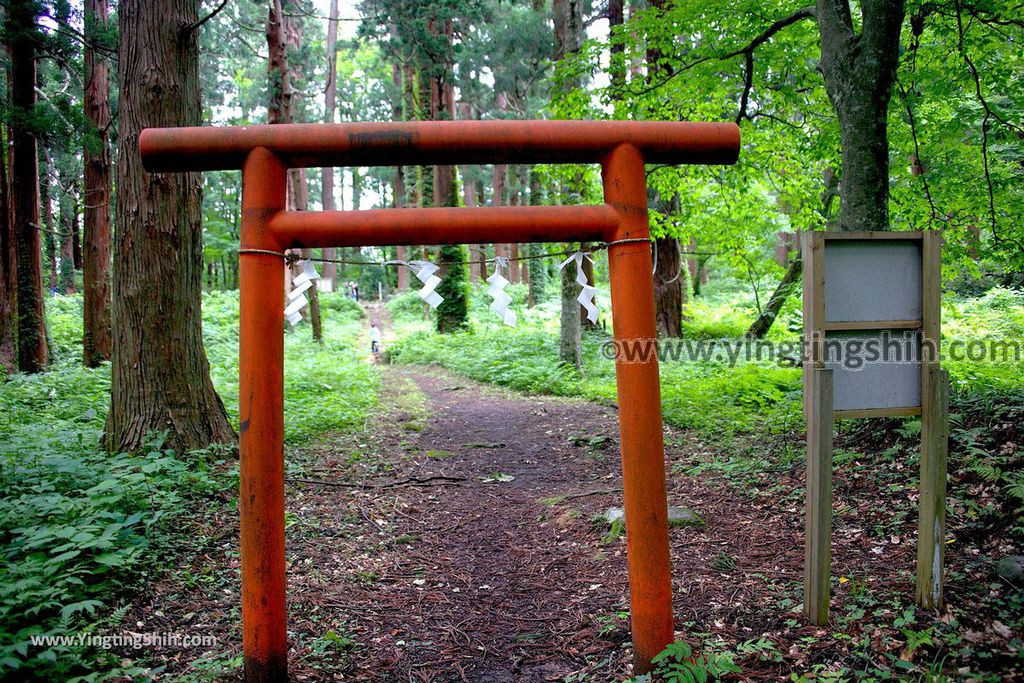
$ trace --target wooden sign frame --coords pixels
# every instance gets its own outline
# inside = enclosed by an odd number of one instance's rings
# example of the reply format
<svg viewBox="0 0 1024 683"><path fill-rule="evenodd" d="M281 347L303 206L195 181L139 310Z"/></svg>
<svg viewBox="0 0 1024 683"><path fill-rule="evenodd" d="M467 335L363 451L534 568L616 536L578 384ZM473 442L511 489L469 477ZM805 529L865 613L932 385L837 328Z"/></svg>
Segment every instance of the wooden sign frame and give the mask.
<svg viewBox="0 0 1024 683"><path fill-rule="evenodd" d="M920 495L916 601L922 607L939 608L943 603L946 467L948 444L948 374L940 368L939 355L941 327L941 234L933 231L919 232L809 232L801 235L805 277L803 297L804 339L804 412L807 423L807 457L804 586L804 613L814 625L828 623L831 580L832 454L834 421L841 419L921 415ZM835 409L844 404L851 383L837 389L837 376L827 363L826 342L832 337L854 333L870 335L887 331L904 331L919 334L919 400L909 405L879 405L884 400L870 396L871 386L865 390L867 405ZM890 311L903 305L907 315L871 315L872 308ZM871 378L862 376L853 382L869 386ZM844 320L834 310L855 311ZM830 281L828 253L834 254ZM896 377L896 371L883 372L887 380ZM855 255L859 245L864 245L862 256ZM869 262L872 253L880 257L877 262ZM907 367L902 367L899 374L905 378ZM920 260L915 264L913 254L920 253Z"/></svg>

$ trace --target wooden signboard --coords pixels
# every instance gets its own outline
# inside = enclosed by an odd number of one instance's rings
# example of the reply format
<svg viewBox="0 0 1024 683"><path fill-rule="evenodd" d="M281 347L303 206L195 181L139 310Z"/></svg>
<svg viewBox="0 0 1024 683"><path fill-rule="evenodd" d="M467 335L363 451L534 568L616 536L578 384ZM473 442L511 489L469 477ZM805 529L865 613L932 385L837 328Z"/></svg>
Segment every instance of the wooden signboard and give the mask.
<svg viewBox="0 0 1024 683"><path fill-rule="evenodd" d="M803 234L804 286L804 411L807 422L807 516L805 566L805 613L816 625L828 622L830 578L832 435L834 419L921 415L922 422L920 519L918 552L917 601L924 607L938 607L942 601L942 573L944 538L948 376L939 368L941 236L938 232L812 232Z"/></svg>

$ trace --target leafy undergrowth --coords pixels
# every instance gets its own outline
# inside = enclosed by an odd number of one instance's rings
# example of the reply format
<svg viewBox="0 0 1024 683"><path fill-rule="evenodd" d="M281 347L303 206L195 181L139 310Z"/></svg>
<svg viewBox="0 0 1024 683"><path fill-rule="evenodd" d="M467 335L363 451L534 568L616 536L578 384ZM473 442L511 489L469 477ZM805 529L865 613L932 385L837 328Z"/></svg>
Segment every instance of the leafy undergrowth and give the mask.
<svg viewBox="0 0 1024 683"><path fill-rule="evenodd" d="M532 393L582 397L607 402L616 401L615 364L607 358L609 337L602 331L584 332L582 340L582 371L559 363L557 328L551 320L558 312L549 305L537 311L520 311L521 324L515 328L500 327L491 322L486 311L474 316L478 323L470 331L447 335L436 334L416 324L420 311L410 311L408 294L403 296L399 305L389 306L403 335L387 352L391 363L425 364L436 363L474 379ZM738 363L731 366L724 348L709 361L669 360L661 362L663 412L667 423L727 437L734 433L766 428L777 431L799 423L800 370L763 361L744 361L742 355ZM695 339L722 339L716 333L729 326L709 322L707 326L690 323Z"/></svg>
<svg viewBox="0 0 1024 683"><path fill-rule="evenodd" d="M793 653L780 652L778 642L756 638L725 654L739 662L779 661L807 647L825 647L830 656L807 666L807 677L825 680L883 680L895 678L998 680L1007 672L1023 672L1024 589L994 572L999 558L1022 554L1024 539L1024 460L1021 456L1024 418L1024 366L1012 347L1024 337L1024 294L998 287L974 298L947 297L943 304L943 364L951 376L947 590L952 606L939 613L914 608L911 575L905 577L912 594L896 594L864 575L834 576L832 586L836 601L831 628L792 644ZM713 478L749 497L753 503L802 507L804 455L800 370L764 362L682 361L661 362L663 412L666 422L692 431L704 445L674 467L677 474ZM604 401L615 401L614 367L601 353L608 336L600 332L584 334L581 371L558 364L557 299L522 314L517 329L498 328L477 305L473 331L443 337L396 320L404 331L390 350L390 360L400 363L438 364L472 378L533 393L578 396ZM867 508L850 509L837 502L836 520L849 519L850 530L878 543L915 543L920 424L919 418L839 422L836 438L836 493L872 501ZM683 328L689 339L733 338L744 330L742 314L753 310L737 289L728 283L690 308L698 317ZM799 297L793 297L772 333L774 341L794 341L799 333ZM998 343L994 358L965 358L966 347L977 340ZM699 634L698 652L721 652L722 645L714 633Z"/></svg>
<svg viewBox="0 0 1024 683"><path fill-rule="evenodd" d="M181 521L197 509L215 509L234 515L237 484L237 450L231 445L181 455L163 447L163 434L151 434L147 447L136 453L107 454L98 448L109 399L110 366L88 369L81 367L81 297L58 297L46 301L53 367L40 375L13 375L0 388L0 539L4 540L0 568L0 678L67 680L76 677L138 679L146 669L105 649L77 642L33 644L33 636L105 636L127 630L118 626L127 596L171 565L190 532ZM377 397L379 379L374 367L361 361L354 345L361 332L361 307L339 295L322 295L326 338L321 346L313 343L306 323L286 334L286 440L295 448L318 432L359 429ZM204 337L213 379L233 422L237 423L238 293L214 292L204 297Z"/></svg>

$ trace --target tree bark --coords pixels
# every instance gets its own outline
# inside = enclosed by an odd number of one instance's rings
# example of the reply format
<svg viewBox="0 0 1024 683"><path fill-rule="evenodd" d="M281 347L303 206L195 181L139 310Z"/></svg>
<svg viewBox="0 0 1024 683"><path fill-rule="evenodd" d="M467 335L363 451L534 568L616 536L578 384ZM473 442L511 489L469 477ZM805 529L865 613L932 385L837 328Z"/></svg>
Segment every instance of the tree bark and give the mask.
<svg viewBox="0 0 1024 683"><path fill-rule="evenodd" d="M543 246L532 242L528 247L528 253L532 258L525 263L529 269L528 288L528 307L532 308L543 299L547 275L545 259L539 258L543 251ZM543 188L538 170L535 166L530 168L529 175L529 184L530 190L529 205L534 206L543 205L544 201Z"/></svg>
<svg viewBox="0 0 1024 683"><path fill-rule="evenodd" d="M59 233L61 238L60 251L60 267L59 290L66 294L75 294L74 244L73 237L76 227L77 207L74 201L71 188L76 180L63 167L58 177L60 186L67 188L62 194L58 202L59 214Z"/></svg>
<svg viewBox="0 0 1024 683"><path fill-rule="evenodd" d="M111 358L110 279L110 230L111 164L108 129L110 124L109 93L109 68L105 57L95 51L94 44L108 20L108 0L85 0L85 31L87 39L85 50L85 88L84 99L85 113L94 132L84 147L83 161L84 165L83 308L84 313L83 362L88 367L94 367Z"/></svg>
<svg viewBox="0 0 1024 683"><path fill-rule="evenodd" d="M782 279L761 313L753 322L746 333L746 337L756 339L762 339L772 327L783 305L794 292L800 283L802 274L802 257L798 254L790 263Z"/></svg>
<svg viewBox="0 0 1024 683"><path fill-rule="evenodd" d="M683 272L684 264L681 258L679 240L675 237L663 237L655 240L657 255L656 269L653 277L656 308L656 318L659 337L682 337L682 307L686 299L686 289L683 285L688 279Z"/></svg>
<svg viewBox="0 0 1024 683"><path fill-rule="evenodd" d="M13 226L11 211L6 130L0 130L0 365L7 374L15 371L17 364L14 334L16 311L16 263L14 247L15 237L12 230Z"/></svg>
<svg viewBox="0 0 1024 683"><path fill-rule="evenodd" d="M36 102L36 59L40 39L36 22L36 4L30 0L14 0L7 5L5 33L8 42L12 117L11 130L11 196L13 221L17 298L17 353L18 367L22 372L34 373L44 370L48 362L48 350L45 324L39 220L40 199L36 132L29 128Z"/></svg>
<svg viewBox="0 0 1024 683"><path fill-rule="evenodd" d="M149 432L168 430L166 444L180 453L214 444L236 440L223 405L212 384L202 340L201 315L202 240L201 179L198 173L148 174L143 169L138 149L139 134L144 127L199 126L201 118L197 32L191 28L199 18L199 0L166 0L160 3L121 3L118 13L120 43L118 70L120 92L115 251L113 293L112 393L104 440L109 450L134 451L142 446Z"/></svg>
<svg viewBox="0 0 1024 683"><path fill-rule="evenodd" d="M610 81L614 97L617 101L626 82L626 66L625 43L616 39L614 35L617 28L622 26L624 22L624 0L609 0L607 14L609 24L610 50L609 67Z"/></svg>
<svg viewBox="0 0 1024 683"><path fill-rule="evenodd" d="M578 312L579 307L578 298L580 287L575 281L576 267L574 263L570 263L562 269L561 282L561 304L559 357L560 361L579 369L581 365L581 327Z"/></svg>
<svg viewBox="0 0 1024 683"><path fill-rule="evenodd" d="M302 35L301 10L293 0L273 0L270 5L266 30L269 57L268 64L269 83L268 124L294 123L294 102L295 92L292 82L293 70L288 63L287 50L289 44L297 50L301 48ZM308 210L308 186L305 168L288 170L288 182L289 206L292 210L303 211ZM317 285L315 280L307 291L308 301L308 317L311 323L313 340L322 341L322 325ZM305 258L313 255L310 249L300 251Z"/></svg>
<svg viewBox="0 0 1024 683"><path fill-rule="evenodd" d="M443 333L455 332L466 328L468 323L468 290L467 265L459 262L465 260L466 252L462 246L442 245L439 249L440 259L449 265L442 265L442 281L438 286L438 292L445 298L437 308L437 331ZM439 38L443 51L431 55L432 75L430 79L430 118L434 120L452 120L455 113L453 78L453 65L450 57L453 34L452 20L441 22L430 21L430 33ZM433 205L439 207L453 207L458 206L456 184L456 167L448 165L441 165L433 167Z"/></svg>
<svg viewBox="0 0 1024 683"><path fill-rule="evenodd" d="M336 108L337 86L337 45L339 0L332 0L329 12L326 50L328 59L326 88L325 93L325 123L334 123ZM321 169L321 206L324 211L335 211L334 186L335 175L333 167L326 167ZM329 261L323 264L323 279L331 282L331 291L337 291L337 264ZM336 259L336 251L334 247L323 248L323 255L325 259Z"/></svg>
<svg viewBox="0 0 1024 683"><path fill-rule="evenodd" d="M817 0L817 17L820 38L821 66L828 95L836 110L840 125L842 152L839 225L841 230L888 230L889 149L887 135L888 107L896 75L899 55L899 38L905 12L904 0L864 0L860 2L863 29L858 35L854 29L849 0Z"/></svg>
<svg viewBox="0 0 1024 683"><path fill-rule="evenodd" d="M40 145L39 161L40 165L40 181L39 185L40 197L42 238L46 263L46 288L50 291L58 291L60 285L57 260L57 253L61 248L57 242L57 236L63 236L63 232L55 227L52 205L51 188L51 172L52 164L48 147L45 143ZM73 271L70 282L72 291L74 286ZM66 234L70 239L70 231ZM59 198L58 203L64 201Z"/></svg>
<svg viewBox="0 0 1024 683"><path fill-rule="evenodd" d="M492 178L492 206L502 206L508 203L506 199L507 190L508 166L504 164L494 164ZM495 102L498 112L504 112L507 107L507 94L503 92L497 92L495 98ZM495 256L510 257L510 245L504 244L494 244Z"/></svg>
<svg viewBox="0 0 1024 683"><path fill-rule="evenodd" d="M579 287L576 283L576 269L574 264L570 264L561 270L561 305L559 360L578 369L581 365L580 334L580 305L578 301ZM580 0L552 0L552 10L555 38L555 61L560 60L579 50L582 44L583 27ZM565 83L566 88L578 87L580 83Z"/></svg>
<svg viewBox="0 0 1024 683"><path fill-rule="evenodd" d="M392 112L393 121L400 121L404 119L405 99L406 92L403 80L403 69L397 61L392 66L392 81L395 88L396 98ZM407 168L399 166L394 169L393 191L394 199L394 208L403 208L407 206L407 191L405 180ZM396 269L396 290L400 292L409 289L409 269L399 265ZM407 261L409 249L407 245L397 245L396 250L396 260Z"/></svg>

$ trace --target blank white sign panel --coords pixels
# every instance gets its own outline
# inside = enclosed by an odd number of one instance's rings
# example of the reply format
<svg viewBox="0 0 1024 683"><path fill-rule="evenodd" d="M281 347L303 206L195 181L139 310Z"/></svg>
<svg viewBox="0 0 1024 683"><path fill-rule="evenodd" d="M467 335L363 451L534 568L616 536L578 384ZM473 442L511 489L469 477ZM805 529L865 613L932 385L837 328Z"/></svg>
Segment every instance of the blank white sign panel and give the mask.
<svg viewBox="0 0 1024 683"><path fill-rule="evenodd" d="M912 408L921 406L920 332L889 331L890 348L887 355L878 358L887 358L888 362L867 362L867 358L862 354L859 368L849 366L859 364L849 360L857 355L846 354L846 360L838 360L834 350L829 348L830 341L843 343L848 348L863 349L870 340L881 350L882 341L881 332L830 332L826 333L825 367L833 369L834 397L834 411L873 409L902 408Z"/></svg>
<svg viewBox="0 0 1024 683"><path fill-rule="evenodd" d="M920 240L857 240L835 239L825 241L825 290L824 297L825 321L830 322L907 320L920 320L922 313L922 253Z"/></svg>

